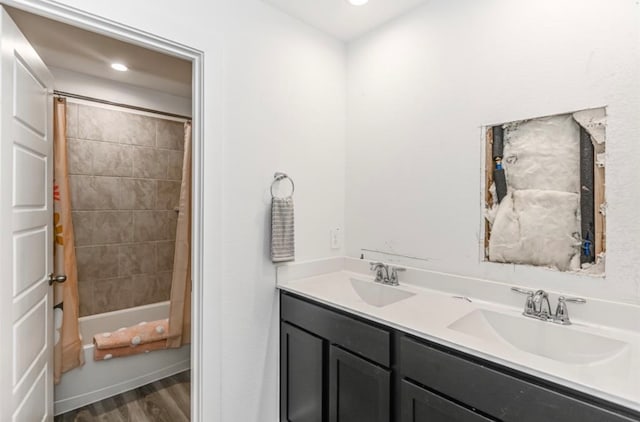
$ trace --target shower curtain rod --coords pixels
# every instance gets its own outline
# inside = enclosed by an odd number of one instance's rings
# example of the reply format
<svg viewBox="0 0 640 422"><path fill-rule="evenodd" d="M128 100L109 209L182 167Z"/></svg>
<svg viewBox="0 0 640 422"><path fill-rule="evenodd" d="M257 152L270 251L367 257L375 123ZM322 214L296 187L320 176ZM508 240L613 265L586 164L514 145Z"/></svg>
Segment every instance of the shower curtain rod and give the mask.
<svg viewBox="0 0 640 422"><path fill-rule="evenodd" d="M88 101L103 104L125 108L145 112L177 118L184 119L191 122L191 117L147 108L122 103L114 102L102 99L61 91L55 90L53 92L55 96L70 98Z"/></svg>

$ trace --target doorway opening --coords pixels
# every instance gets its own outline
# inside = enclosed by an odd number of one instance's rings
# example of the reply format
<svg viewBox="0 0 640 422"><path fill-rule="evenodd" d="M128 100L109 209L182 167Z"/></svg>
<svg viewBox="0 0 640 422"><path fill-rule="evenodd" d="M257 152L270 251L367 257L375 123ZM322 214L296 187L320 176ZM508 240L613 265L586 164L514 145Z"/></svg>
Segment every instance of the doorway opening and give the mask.
<svg viewBox="0 0 640 422"><path fill-rule="evenodd" d="M65 99L69 171L76 255L78 259L78 286L84 347L88 348L94 335L145 322L164 319L168 311L174 263L176 227L181 199L182 172L185 161L185 131L187 122L193 140L192 171L190 230L192 301L191 349L183 346L173 358L165 349L155 367L145 355L121 358L139 361L124 363L119 371L95 365L102 374L91 376L85 367L67 372L54 393L56 415L101 399L198 366L200 351L201 231L202 141L200 96L202 56L200 52L105 22L79 15L71 18L77 26L61 23L55 9L32 10L38 15L7 6L10 16L53 74L56 97ZM196 421L201 376L197 373L191 373L191 417ZM119 72L109 66L127 63L128 72ZM141 369L141 374L131 375L131 367ZM125 374L125 380L113 378L116 373ZM106 386L95 384L96 379L104 381ZM66 9L65 20L69 21L69 13Z"/></svg>

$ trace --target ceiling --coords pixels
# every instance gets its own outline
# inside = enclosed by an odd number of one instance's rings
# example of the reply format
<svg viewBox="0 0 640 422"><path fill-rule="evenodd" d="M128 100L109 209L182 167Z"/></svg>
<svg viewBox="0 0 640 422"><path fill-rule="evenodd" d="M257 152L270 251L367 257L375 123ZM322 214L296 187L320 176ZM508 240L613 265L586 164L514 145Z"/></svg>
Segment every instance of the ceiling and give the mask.
<svg viewBox="0 0 640 422"><path fill-rule="evenodd" d="M11 16L45 63L49 66L73 71L188 98L191 98L191 62L134 45L12 8L7 8ZM129 71L121 73L110 68L112 62L119 62L129 66Z"/></svg>
<svg viewBox="0 0 640 422"><path fill-rule="evenodd" d="M399 16L424 3L428 0L371 0L363 6L353 6L345 0L262 0L301 20L342 40L348 41L356 38L376 27L394 18Z"/></svg>
<svg viewBox="0 0 640 422"><path fill-rule="evenodd" d="M17 9L6 7L10 14L18 26L48 66L54 67L189 98L191 97L191 62L184 60L35 15ZM345 0L262 0L303 21L344 41L349 41L394 18L426 2L428 0L372 0L364 6L354 7ZM130 68L128 72L119 72L109 68L112 62L122 62Z"/></svg>

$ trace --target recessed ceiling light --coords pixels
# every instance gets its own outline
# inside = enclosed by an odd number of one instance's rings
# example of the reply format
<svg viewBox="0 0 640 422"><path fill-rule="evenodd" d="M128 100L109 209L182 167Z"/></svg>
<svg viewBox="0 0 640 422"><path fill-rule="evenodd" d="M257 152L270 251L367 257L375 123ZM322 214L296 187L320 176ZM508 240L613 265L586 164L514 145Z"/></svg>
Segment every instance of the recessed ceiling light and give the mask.
<svg viewBox="0 0 640 422"><path fill-rule="evenodd" d="M348 0L349 3L354 6L361 6L366 4L370 0Z"/></svg>
<svg viewBox="0 0 640 422"><path fill-rule="evenodd" d="M128 67L125 65L121 63L112 63L111 66L112 69L123 72L128 70Z"/></svg>

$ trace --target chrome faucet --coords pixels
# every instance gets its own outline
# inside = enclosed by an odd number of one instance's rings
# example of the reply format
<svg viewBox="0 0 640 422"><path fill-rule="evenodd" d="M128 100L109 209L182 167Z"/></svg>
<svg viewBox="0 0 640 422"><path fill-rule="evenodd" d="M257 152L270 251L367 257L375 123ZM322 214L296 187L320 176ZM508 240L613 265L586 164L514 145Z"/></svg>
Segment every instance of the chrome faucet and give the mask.
<svg viewBox="0 0 640 422"><path fill-rule="evenodd" d="M375 272L376 277L374 281L381 283L387 283L389 280L388 266L380 262L370 263L370 270Z"/></svg>
<svg viewBox="0 0 640 422"><path fill-rule="evenodd" d="M398 272L401 272L406 271L406 268L398 267L391 267L391 273L388 284L395 286L399 285L399 281Z"/></svg>
<svg viewBox="0 0 640 422"><path fill-rule="evenodd" d="M406 269L401 267L390 267L381 262L374 262L370 264L370 270L375 272L375 277L374 281L384 284L395 286L399 285L399 281L398 272L406 271ZM391 274L388 273L391 268Z"/></svg>
<svg viewBox="0 0 640 422"><path fill-rule="evenodd" d="M559 297L556 309L555 314L551 314L551 307L549 302L548 293L543 290L534 291L513 286L510 290L527 295L523 315L529 317L552 322L563 325L571 325L568 313L566 302L584 304L587 300L580 298L567 298L563 296Z"/></svg>
<svg viewBox="0 0 640 422"><path fill-rule="evenodd" d="M562 325L570 325L571 323L569 319L568 308L567 310L566 302L569 302L581 304L585 304L586 300L582 298L567 297L561 296L558 298L558 302L554 319L554 323L555 322Z"/></svg>
<svg viewBox="0 0 640 422"><path fill-rule="evenodd" d="M551 316L551 308L548 297L548 293L543 290L538 290L534 293L533 298L534 313L538 318L546 320ZM546 305L546 309L544 309L545 303Z"/></svg>

